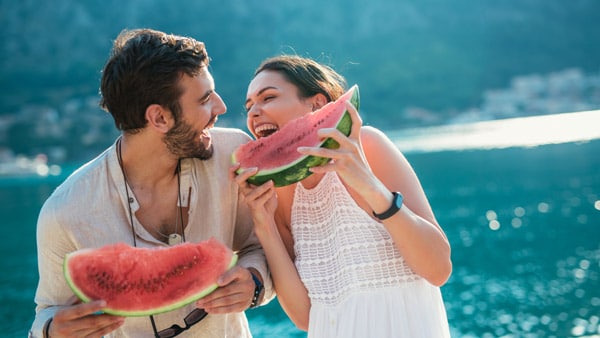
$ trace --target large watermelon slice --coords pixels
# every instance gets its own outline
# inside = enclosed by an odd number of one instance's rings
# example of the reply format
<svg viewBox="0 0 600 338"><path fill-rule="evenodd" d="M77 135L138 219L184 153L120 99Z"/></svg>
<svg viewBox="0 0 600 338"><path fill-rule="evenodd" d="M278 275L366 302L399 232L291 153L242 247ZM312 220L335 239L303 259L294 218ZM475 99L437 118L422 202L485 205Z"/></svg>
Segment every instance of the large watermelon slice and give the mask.
<svg viewBox="0 0 600 338"><path fill-rule="evenodd" d="M340 145L331 138L321 141L316 134L318 130L324 128L336 128L348 136L352 125L350 116L345 107L345 102L349 100L358 110L359 106L359 87L355 85L335 101L327 104L320 109L291 121L276 132L268 136L251 141L239 147L232 155L232 162L241 164L238 173L247 168L259 168L258 173L249 178L248 182L255 185L260 185L272 179L276 187L285 186L299 181L311 175L309 168L326 163L330 159L308 155L303 155L296 151L299 146L336 148Z"/></svg>
<svg viewBox="0 0 600 338"><path fill-rule="evenodd" d="M214 238L200 243L186 243L164 248L136 248L122 243L106 246L96 249L82 249L66 255L63 268L67 283L78 297L85 302L102 299L108 303L103 312L123 316L144 316L173 310L188 304L205 296L217 288L216 280L223 273L235 265L238 257L227 247Z"/></svg>

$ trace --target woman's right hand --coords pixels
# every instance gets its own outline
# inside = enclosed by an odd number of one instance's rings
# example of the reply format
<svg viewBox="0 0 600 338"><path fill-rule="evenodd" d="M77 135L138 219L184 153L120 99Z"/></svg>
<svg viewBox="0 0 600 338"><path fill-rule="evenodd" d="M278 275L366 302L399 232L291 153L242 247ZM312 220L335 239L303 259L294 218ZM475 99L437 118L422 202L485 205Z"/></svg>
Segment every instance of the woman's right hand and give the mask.
<svg viewBox="0 0 600 338"><path fill-rule="evenodd" d="M103 301L93 301L88 303L79 303L65 307L56 312L47 329L48 337L54 338L63 337L102 337L120 327L124 322L124 317L120 317L106 314L98 314L107 304Z"/></svg>
<svg viewBox="0 0 600 338"><path fill-rule="evenodd" d="M255 226L259 227L268 224L274 224L274 214L277 207L277 198L273 182L269 181L259 186L253 185L247 182L247 179L258 172L258 168L249 168L238 174L236 172L239 168L239 164L235 164L230 169L230 175L236 182L240 188L240 192L244 195L246 202L251 210Z"/></svg>

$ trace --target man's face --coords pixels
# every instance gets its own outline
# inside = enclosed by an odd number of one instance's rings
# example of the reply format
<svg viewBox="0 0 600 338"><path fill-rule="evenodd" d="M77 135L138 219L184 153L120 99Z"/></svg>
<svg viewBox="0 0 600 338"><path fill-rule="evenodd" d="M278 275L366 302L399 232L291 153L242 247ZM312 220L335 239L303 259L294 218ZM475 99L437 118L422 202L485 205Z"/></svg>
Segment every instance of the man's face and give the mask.
<svg viewBox="0 0 600 338"><path fill-rule="evenodd" d="M226 108L225 104L219 95L215 92L214 81L208 69L205 66L198 75L194 77L183 75L179 83L183 91L179 101L181 109L181 117L165 136L164 140L169 150L175 155L181 158L188 157L194 157L202 159L209 159L212 155L213 149L210 135L208 130L213 127L217 120L218 116L226 112Z"/></svg>

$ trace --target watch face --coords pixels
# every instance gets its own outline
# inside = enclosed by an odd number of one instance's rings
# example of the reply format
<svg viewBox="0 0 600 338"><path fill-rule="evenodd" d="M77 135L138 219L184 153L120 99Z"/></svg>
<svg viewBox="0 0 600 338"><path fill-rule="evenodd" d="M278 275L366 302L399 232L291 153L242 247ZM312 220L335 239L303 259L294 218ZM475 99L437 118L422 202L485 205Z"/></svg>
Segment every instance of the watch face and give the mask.
<svg viewBox="0 0 600 338"><path fill-rule="evenodd" d="M394 200L395 207L399 209L402 205L403 201L403 198L401 194L399 193L395 193Z"/></svg>

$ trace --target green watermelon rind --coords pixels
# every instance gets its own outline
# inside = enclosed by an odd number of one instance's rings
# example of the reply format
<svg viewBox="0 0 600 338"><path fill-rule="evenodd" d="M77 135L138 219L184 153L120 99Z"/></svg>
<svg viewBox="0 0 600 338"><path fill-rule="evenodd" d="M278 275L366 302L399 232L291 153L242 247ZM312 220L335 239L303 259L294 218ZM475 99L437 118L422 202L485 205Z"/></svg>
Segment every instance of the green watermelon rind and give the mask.
<svg viewBox="0 0 600 338"><path fill-rule="evenodd" d="M320 166L327 163L330 159L311 155L305 155L286 165L267 170L261 170L256 174L247 179L247 182L254 185L261 185L272 179L274 186L279 187L286 186L302 180L311 175L312 173L309 169L313 167ZM352 123L350 114L346 109L336 126L337 129L347 136L351 133ZM360 99L358 86L354 85L353 92L350 101L358 111L360 104ZM339 144L333 138L328 138L318 146L331 149L339 148Z"/></svg>
<svg viewBox="0 0 600 338"><path fill-rule="evenodd" d="M214 283L208 287L189 297L180 301L168 305L163 307L139 311L125 311L117 309L107 308L103 308L101 312L108 314L127 317L136 317L154 315L178 309L204 297L211 293L218 288L218 284ZM93 301L83 293L75 284L70 277L69 270L67 267L69 255L71 254L67 254L63 262L63 270L67 283L78 298L85 303ZM232 268L237 264L238 256L234 253L226 271Z"/></svg>

